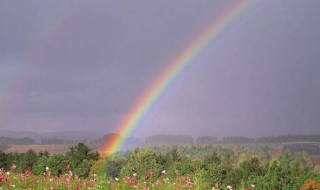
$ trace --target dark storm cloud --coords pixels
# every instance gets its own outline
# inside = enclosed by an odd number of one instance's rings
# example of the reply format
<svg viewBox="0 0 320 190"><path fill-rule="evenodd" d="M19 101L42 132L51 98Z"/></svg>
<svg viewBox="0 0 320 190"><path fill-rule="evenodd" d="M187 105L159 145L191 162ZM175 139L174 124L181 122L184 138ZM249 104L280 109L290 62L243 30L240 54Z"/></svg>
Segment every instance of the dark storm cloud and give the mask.
<svg viewBox="0 0 320 190"><path fill-rule="evenodd" d="M209 23L234 1L183 1L179 0L151 1L147 0L131 1L118 0L116 1L54 1L0 1L0 8L0 98L10 94L18 99L1 105L0 110L7 113L6 123L2 128L37 130L85 129L90 126L97 130L112 130L117 122L128 113L129 108L153 79L176 54ZM171 132L174 133L232 135L263 135L283 133L308 133L319 132L320 93L319 60L320 40L319 13L320 3L316 1L285 1L261 1L248 10L225 30L215 42L210 44L199 56L174 82L151 111L147 115L146 121L141 130L146 134ZM57 123L44 127L44 123ZM13 87L6 91L5 86Z"/></svg>

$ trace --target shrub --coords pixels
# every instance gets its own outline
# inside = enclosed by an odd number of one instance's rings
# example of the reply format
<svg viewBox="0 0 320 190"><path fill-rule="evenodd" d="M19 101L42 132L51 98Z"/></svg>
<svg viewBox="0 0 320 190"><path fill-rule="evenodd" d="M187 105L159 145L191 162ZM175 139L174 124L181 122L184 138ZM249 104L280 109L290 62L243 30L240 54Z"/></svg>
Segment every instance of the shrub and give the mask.
<svg viewBox="0 0 320 190"><path fill-rule="evenodd" d="M309 179L306 181L305 182L301 187L300 190L320 190L320 183L313 179Z"/></svg>

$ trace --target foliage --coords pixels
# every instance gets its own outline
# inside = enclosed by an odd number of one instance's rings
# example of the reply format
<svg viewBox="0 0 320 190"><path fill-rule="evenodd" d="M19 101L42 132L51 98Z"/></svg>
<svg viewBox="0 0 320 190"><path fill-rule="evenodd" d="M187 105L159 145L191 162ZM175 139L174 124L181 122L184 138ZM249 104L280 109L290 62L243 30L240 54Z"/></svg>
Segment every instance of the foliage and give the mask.
<svg viewBox="0 0 320 190"><path fill-rule="evenodd" d="M86 177L89 175L90 169L94 162L98 160L99 158L99 153L94 151L87 146L83 143L79 143L78 145L70 147L69 151L67 152L65 156L67 161L70 166L79 177Z"/></svg>
<svg viewBox="0 0 320 190"><path fill-rule="evenodd" d="M152 178L152 179L159 176L160 175L163 168L162 167L158 162L157 157L153 149L148 148L143 150L139 149L135 149L132 153L128 155L127 162L122 168L120 174L121 177L130 176L134 174L134 173L141 174L145 174L146 171L151 170L150 175L152 172L152 175L147 176L139 175L139 178L145 177L146 178Z"/></svg>
<svg viewBox="0 0 320 190"><path fill-rule="evenodd" d="M305 182L301 187L300 190L320 190L320 183L317 181L313 179L309 179L306 181Z"/></svg>
<svg viewBox="0 0 320 190"><path fill-rule="evenodd" d="M263 190L267 189L292 190L319 189L318 166L314 167L310 164L310 159L306 153L292 153L288 150L278 157L270 157L268 147L254 151L239 146L229 149L207 145L190 146L161 147L131 150L124 154L110 155L103 158L84 144L80 143L72 148L65 154L55 154L51 155L47 152L41 152L37 153L31 150L24 153L8 153L0 152L0 189L12 188L23 189L112 189L145 189L164 189L197 189L201 190L212 189L231 189L244 190L252 189Z"/></svg>
<svg viewBox="0 0 320 190"><path fill-rule="evenodd" d="M112 177L112 178L119 177L120 173L120 172L122 168L126 163L127 162L125 158L119 157L112 157L114 158L106 159L106 165L105 172L106 170L106 175Z"/></svg>

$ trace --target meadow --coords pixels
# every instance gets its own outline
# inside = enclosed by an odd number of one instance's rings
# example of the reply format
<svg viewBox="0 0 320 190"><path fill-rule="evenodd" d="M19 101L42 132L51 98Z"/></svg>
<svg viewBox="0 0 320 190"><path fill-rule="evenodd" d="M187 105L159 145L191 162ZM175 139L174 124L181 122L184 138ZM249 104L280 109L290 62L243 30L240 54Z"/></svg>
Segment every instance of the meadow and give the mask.
<svg viewBox="0 0 320 190"><path fill-rule="evenodd" d="M160 146L133 150L111 155L101 155L83 143L80 143L69 148L68 152L54 154L44 151L37 152L32 150L22 153L7 153L0 151L0 189L46 189L50 190L59 189L92 189L129 190L133 189L150 190L185 190L189 189L208 190L224 189L229 190L275 189L279 190L286 189L295 190L320 189L320 165L312 163L311 157L306 152L291 152L287 150L280 151L276 153L267 146L251 149L241 146L223 146L203 145L181 146Z"/></svg>

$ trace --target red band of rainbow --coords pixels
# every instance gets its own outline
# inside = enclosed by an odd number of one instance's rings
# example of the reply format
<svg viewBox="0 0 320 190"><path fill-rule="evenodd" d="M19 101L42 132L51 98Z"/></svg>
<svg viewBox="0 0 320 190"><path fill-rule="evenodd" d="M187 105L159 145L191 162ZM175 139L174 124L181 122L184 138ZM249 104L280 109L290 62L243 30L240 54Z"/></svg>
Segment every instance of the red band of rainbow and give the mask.
<svg viewBox="0 0 320 190"><path fill-rule="evenodd" d="M235 4L224 11L222 15L211 23L195 38L170 62L166 65L169 65L157 76L146 90L134 104L130 110L132 110L130 114L122 120L116 128L116 133L117 133L125 137L129 135L132 131L139 123L144 116L162 93L168 86L179 74L184 69L187 64L191 63L193 58L200 52L214 39L222 32L224 28L237 18L241 13L251 6L254 2L254 0L236 0ZM120 150L123 145L126 141L121 136L115 135L106 141L101 153L109 154Z"/></svg>

